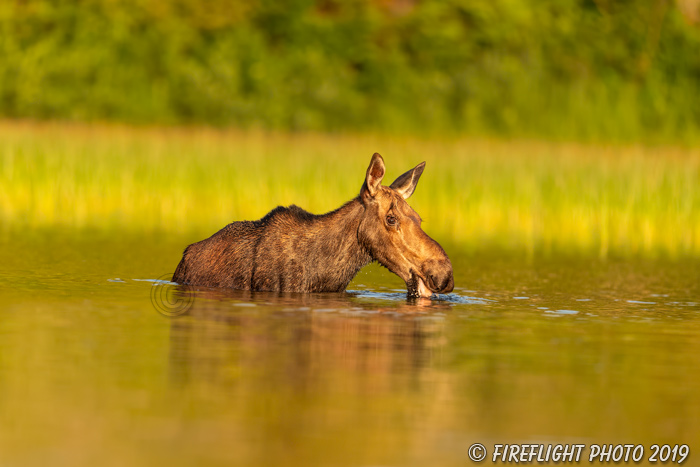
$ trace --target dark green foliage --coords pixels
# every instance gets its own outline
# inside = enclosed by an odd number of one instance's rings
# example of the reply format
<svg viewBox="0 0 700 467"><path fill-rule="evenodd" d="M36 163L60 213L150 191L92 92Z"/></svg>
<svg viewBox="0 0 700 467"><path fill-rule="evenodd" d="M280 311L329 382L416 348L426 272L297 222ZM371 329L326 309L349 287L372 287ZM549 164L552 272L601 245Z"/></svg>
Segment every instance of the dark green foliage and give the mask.
<svg viewBox="0 0 700 467"><path fill-rule="evenodd" d="M171 123L202 123L287 129L333 130L350 129L402 132L498 134L593 139L690 139L700 128L700 30L689 13L682 14L676 3L660 0L620 1L592 0L450 0L446 1L380 0L201 1L197 0L2 0L0 8L0 115L17 117Z"/></svg>

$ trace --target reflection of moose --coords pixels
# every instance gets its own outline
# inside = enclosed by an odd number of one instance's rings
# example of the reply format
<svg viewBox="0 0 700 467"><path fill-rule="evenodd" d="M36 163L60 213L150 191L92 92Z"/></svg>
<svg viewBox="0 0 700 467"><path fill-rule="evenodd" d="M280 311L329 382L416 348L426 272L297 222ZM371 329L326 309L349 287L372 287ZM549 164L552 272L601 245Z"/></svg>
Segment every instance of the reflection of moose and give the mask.
<svg viewBox="0 0 700 467"><path fill-rule="evenodd" d="M375 260L406 281L409 297L429 297L433 293L447 293L453 290L452 264L441 246L421 230L421 218L405 201L414 191L426 163L422 163L397 178L390 187L380 185L385 173L384 160L375 152L370 163L359 196L333 211L323 215L313 215L296 206L277 207L260 220L231 223L209 238L187 247L172 280L184 284L263 291L316 292L342 292L362 267Z"/></svg>
<svg viewBox="0 0 700 467"><path fill-rule="evenodd" d="M351 294L311 294L307 295L215 289L199 290L188 318L172 320L170 332L170 360L173 379L183 382L195 381L218 382L234 375L251 377L237 383L248 386L267 384L259 378L273 377L279 379L273 386L285 387L294 386L295 382L312 385L321 383L315 380L314 375L335 375L377 388L381 386L387 391L399 379L432 370L445 338L443 321L437 319L438 312L450 311L450 306L438 301L420 301L416 303L388 302L388 306L379 306L373 301L365 303ZM232 303L257 303L257 307L231 307ZM337 311L313 312L317 309Z"/></svg>
<svg viewBox="0 0 700 467"><path fill-rule="evenodd" d="M441 301L381 301L379 309L375 300L360 299L352 294L306 294L245 291L221 288L196 290L197 297L188 317L170 320L166 396L196 426L195 441L210 446L226 446L228 464L257 466L278 465L366 465L401 464L413 458L426 465L458 464L464 462L435 462L435 453L459 451L444 448L445 438L466 419L472 424L482 401L473 390L482 387L466 374L454 372L454 354L448 350L455 333L448 330L452 317L439 316L453 307ZM170 437L175 422L175 435L181 436L180 419L165 426ZM256 303L257 307L236 307L231 305ZM331 308L338 312L317 311Z"/></svg>

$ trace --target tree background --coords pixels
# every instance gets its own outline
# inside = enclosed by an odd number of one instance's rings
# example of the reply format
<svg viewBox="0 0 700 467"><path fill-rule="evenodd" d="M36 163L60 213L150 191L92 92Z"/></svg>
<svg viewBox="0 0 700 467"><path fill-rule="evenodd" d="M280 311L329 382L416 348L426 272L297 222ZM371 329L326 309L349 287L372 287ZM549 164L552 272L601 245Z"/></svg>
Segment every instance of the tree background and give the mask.
<svg viewBox="0 0 700 467"><path fill-rule="evenodd" d="M435 1L399 0L251 0L243 2L232 0L2 0L0 8L0 117L170 124L199 124L293 130L496 135L593 140L694 141L700 127L700 2L657 0L457 0Z"/></svg>

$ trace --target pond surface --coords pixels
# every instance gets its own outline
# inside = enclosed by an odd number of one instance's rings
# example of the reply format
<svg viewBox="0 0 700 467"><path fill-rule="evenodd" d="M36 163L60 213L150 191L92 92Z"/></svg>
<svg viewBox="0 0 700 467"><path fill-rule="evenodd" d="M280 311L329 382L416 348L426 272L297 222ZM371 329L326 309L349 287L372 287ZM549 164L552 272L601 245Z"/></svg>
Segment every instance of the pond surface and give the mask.
<svg viewBox="0 0 700 467"><path fill-rule="evenodd" d="M175 269L184 246L197 238L63 231L0 235L0 465L118 465L455 466L472 465L466 453L472 443L599 443L650 444L689 444L691 453L684 465L698 465L700 454L700 273L697 262L661 260L607 261L556 257L527 259L508 254L460 255L458 246L446 246L455 267L455 291L431 301L406 302L403 282L377 265L362 270L344 294L272 294L207 290L171 290L173 297L193 299L185 315L171 319L158 312L150 300L153 290L169 286L153 281Z"/></svg>

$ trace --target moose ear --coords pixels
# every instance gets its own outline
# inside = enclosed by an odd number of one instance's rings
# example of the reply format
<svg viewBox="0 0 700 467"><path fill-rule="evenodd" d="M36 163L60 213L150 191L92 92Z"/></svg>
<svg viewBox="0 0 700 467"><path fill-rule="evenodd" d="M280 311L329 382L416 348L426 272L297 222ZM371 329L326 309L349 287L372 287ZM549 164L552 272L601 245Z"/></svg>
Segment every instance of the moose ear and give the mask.
<svg viewBox="0 0 700 467"><path fill-rule="evenodd" d="M393 189L405 199L409 198L413 193L425 167L425 162L422 162L412 169L399 176L390 186Z"/></svg>
<svg viewBox="0 0 700 467"><path fill-rule="evenodd" d="M363 198L366 196L374 197L377 192L378 191L385 173L385 165L382 157L378 152L373 155L366 173L366 177L360 193Z"/></svg>

